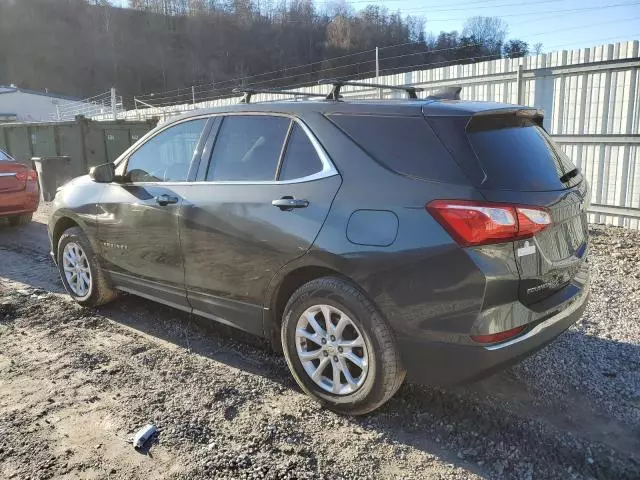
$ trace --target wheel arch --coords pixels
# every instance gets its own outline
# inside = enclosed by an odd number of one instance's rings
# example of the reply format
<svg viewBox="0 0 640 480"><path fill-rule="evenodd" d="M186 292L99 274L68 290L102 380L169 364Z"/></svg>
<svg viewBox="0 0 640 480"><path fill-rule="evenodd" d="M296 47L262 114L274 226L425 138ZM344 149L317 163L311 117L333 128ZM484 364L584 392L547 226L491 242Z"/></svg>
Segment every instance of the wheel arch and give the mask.
<svg viewBox="0 0 640 480"><path fill-rule="evenodd" d="M86 236L92 249L93 249L95 254L99 254L100 249L96 238L91 233L96 231L85 224L81 218L68 211L58 212L54 223L49 224L51 247L53 255L57 258L57 254L58 244L63 233L69 229L76 227L80 229Z"/></svg>
<svg viewBox="0 0 640 480"><path fill-rule="evenodd" d="M338 277L357 285L352 279L341 273L336 269L330 266L319 264L307 264L303 265L298 265L279 272L271 283L267 296L267 301L265 302L264 329L265 335L271 343L273 349L278 352L282 351L280 336L280 330L285 307L289 299L294 292L304 284L321 277L331 276Z"/></svg>
<svg viewBox="0 0 640 480"><path fill-rule="evenodd" d="M52 248L54 249L54 253L57 254L58 244L63 233L70 228L77 227L83 229L78 222L72 218L68 216L61 216L56 222L52 231Z"/></svg>

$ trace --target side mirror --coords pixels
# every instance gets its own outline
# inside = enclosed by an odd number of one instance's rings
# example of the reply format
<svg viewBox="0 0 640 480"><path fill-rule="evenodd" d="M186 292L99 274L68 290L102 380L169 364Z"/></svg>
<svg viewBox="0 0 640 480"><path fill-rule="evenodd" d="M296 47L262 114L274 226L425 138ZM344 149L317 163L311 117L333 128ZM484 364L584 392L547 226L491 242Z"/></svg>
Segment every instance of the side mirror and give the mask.
<svg viewBox="0 0 640 480"><path fill-rule="evenodd" d="M92 167L89 172L89 176L94 182L99 183L110 183L114 181L115 177L115 167L113 163L107 163Z"/></svg>

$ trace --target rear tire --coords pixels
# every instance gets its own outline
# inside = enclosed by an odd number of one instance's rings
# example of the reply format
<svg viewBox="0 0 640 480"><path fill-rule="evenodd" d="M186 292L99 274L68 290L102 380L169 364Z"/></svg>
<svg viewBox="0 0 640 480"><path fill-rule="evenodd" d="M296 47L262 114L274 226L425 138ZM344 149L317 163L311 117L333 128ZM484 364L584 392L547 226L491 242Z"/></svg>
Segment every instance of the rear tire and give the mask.
<svg viewBox="0 0 640 480"><path fill-rule="evenodd" d="M97 258L85 233L78 226L66 230L59 239L57 251L57 263L62 282L69 295L78 303L84 306L95 307L106 304L117 295L111 287L108 277L101 267Z"/></svg>
<svg viewBox="0 0 640 480"><path fill-rule="evenodd" d="M362 415L375 410L391 398L402 384L406 374L399 355L393 333L385 320L375 307L354 284L336 277L323 277L307 283L294 292L286 306L281 331L281 338L286 360L295 379L302 390L324 406L338 413L352 415Z"/></svg>
<svg viewBox="0 0 640 480"><path fill-rule="evenodd" d="M30 214L18 215L9 217L8 221L11 226L16 226L25 225L31 222L32 220L33 215L31 212Z"/></svg>

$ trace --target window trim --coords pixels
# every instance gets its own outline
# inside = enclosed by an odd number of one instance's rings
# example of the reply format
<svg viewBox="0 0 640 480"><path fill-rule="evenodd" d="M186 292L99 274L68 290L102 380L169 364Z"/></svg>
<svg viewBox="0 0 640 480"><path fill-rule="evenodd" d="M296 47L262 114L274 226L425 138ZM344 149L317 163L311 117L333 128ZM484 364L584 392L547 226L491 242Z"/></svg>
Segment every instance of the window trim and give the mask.
<svg viewBox="0 0 640 480"><path fill-rule="evenodd" d="M211 118L233 116L273 116L289 118L292 122L286 137L278 164L277 174L280 170L280 165L283 160L283 155L286 151L291 131L292 131L294 122L299 125L307 136L314 148L322 164L322 170L311 175L289 180L276 180L274 175L274 180L249 181L243 180L199 180L192 182L197 184L228 185L282 185L308 182L337 175L339 174L326 152L308 126L299 118L292 114L277 112L248 112L241 111L237 112L228 112L211 115ZM202 159L206 165L205 172L207 171L212 161L212 154L217 138L214 138L210 148L205 148L203 152L209 155L209 159ZM217 137L224 117L215 130L209 133L209 137Z"/></svg>
<svg viewBox="0 0 640 480"><path fill-rule="evenodd" d="M274 181L278 181L280 177L286 154L288 149L295 123L294 121L290 121L280 153L274 177Z"/></svg>
<svg viewBox="0 0 640 480"><path fill-rule="evenodd" d="M133 154L150 140L171 127L185 122L202 119L207 120L197 146L189 171L189 177L193 176L191 170L195 170L194 178L183 181L159 182L136 182L122 183L122 185L154 185L175 186L192 184L197 185L207 184L218 185L282 185L308 182L339 175L338 171L323 147L311 130L301 119L292 114L277 112L249 112L239 111L237 112L224 112L198 115L165 124L158 130L149 132L139 140L139 144L131 146L129 151L125 151L121 157L113 163L117 169L123 163L126 170L129 159ZM202 167L207 171L211 160L211 155L224 117L236 115L245 116L254 115L287 117L292 120L291 129L294 121L302 128L312 144L323 166L322 170L309 176L288 180L240 181L230 181L198 180L198 175ZM283 152L289 140L290 130L283 145ZM206 154L209 158L204 158Z"/></svg>

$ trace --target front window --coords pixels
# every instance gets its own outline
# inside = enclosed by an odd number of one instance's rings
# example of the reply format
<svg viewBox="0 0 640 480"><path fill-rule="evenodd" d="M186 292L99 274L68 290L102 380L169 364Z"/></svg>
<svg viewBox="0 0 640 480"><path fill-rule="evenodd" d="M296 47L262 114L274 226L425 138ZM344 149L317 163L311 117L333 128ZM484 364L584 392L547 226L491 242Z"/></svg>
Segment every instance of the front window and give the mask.
<svg viewBox="0 0 640 480"><path fill-rule="evenodd" d="M165 130L150 139L133 153L128 160L126 168L125 179L130 182L153 182L186 181L191 163L203 129L206 123L206 119L199 119L180 123Z"/></svg>

